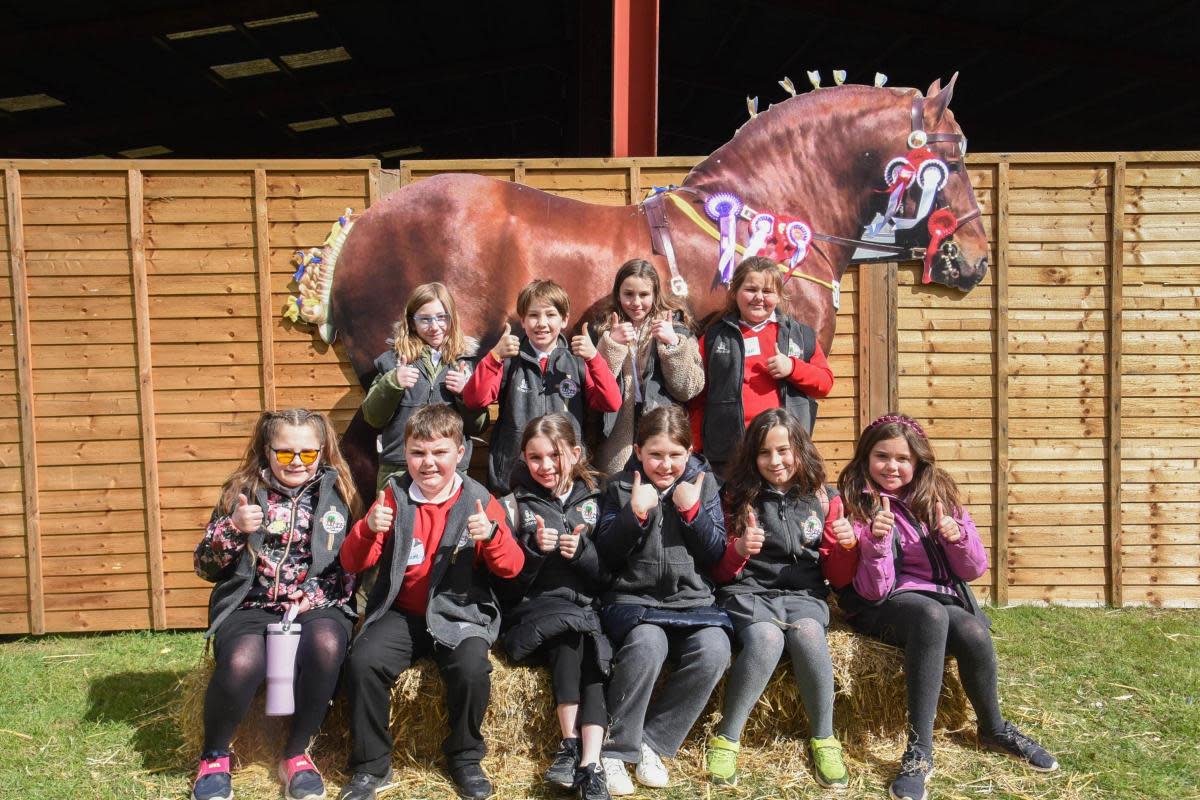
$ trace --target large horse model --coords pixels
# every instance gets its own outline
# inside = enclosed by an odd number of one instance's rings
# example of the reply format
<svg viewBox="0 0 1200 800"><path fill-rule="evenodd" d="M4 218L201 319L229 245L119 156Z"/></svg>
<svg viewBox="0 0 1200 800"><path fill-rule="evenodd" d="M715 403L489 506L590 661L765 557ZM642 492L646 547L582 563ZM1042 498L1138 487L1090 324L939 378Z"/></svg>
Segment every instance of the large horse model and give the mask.
<svg viewBox="0 0 1200 800"><path fill-rule="evenodd" d="M925 256L925 278L968 290L981 280L987 268L988 245L963 161L966 140L948 108L955 79L943 89L937 80L924 96L917 90L849 85L824 88L790 98L750 118L731 139L693 169L680 186L637 206L600 206L552 195L523 185L467 174L445 174L410 184L384 198L355 221L333 265L328 263L322 337L340 335L354 369L365 385L412 288L427 281L442 281L454 292L464 332L480 336L482 348L491 347L507 321L514 320L518 289L537 276L552 278L565 288L572 300L571 326L593 319L609 294L616 267L632 257L647 257L658 267L664 285L683 293L697 319L724 306L726 292L718 277L719 226L742 244L764 241L753 212L769 212L780 224L764 245L784 258L798 249L785 243L785 221L803 219L807 239L791 241L808 251L801 262L780 265L791 277L784 292L792 313L815 329L827 353L834 333L838 283L852 260L897 260ZM374 432L358 414L347 430L342 445L361 489L372 495L375 465ZM723 193L734 194L744 209L734 217L711 221L704 206ZM653 254L651 222L658 223L653 242L672 257ZM889 230L900 244L886 245Z"/></svg>

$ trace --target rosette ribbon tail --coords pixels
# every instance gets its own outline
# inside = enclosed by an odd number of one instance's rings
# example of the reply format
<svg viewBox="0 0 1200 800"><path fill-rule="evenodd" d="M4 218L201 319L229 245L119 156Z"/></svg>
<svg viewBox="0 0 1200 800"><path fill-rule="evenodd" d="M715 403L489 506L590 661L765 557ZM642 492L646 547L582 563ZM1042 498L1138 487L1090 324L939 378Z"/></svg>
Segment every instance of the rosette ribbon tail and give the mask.
<svg viewBox="0 0 1200 800"><path fill-rule="evenodd" d="M930 241L925 254L922 281L926 285L932 282L931 273L933 260L939 251L942 243L954 233L957 227L957 219L952 211L948 208L942 208L932 214L929 219L927 225L930 235Z"/></svg>

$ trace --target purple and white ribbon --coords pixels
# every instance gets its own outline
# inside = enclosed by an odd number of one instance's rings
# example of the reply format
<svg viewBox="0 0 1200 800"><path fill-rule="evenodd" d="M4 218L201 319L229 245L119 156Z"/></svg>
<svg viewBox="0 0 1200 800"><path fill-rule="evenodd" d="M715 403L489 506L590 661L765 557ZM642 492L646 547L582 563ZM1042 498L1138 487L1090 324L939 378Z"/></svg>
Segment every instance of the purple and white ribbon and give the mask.
<svg viewBox="0 0 1200 800"><path fill-rule="evenodd" d="M705 211L710 218L719 222L720 233L718 271L722 285L728 285L732 277L734 259L736 254L736 222L743 205L740 199L731 193L723 192L712 195L705 203Z"/></svg>
<svg viewBox="0 0 1200 800"><path fill-rule="evenodd" d="M757 255L773 232L775 224L775 217L768 213L758 213L751 222L751 236L746 246L743 260Z"/></svg>

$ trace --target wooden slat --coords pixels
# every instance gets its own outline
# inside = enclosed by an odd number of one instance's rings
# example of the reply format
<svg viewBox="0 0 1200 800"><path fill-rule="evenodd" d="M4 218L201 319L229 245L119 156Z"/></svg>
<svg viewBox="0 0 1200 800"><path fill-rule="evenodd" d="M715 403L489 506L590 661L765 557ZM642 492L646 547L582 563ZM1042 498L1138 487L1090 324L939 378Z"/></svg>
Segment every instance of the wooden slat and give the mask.
<svg viewBox="0 0 1200 800"><path fill-rule="evenodd" d="M629 185L627 203L631 205L636 204L640 201L641 167L638 165L631 165L628 169L628 175Z"/></svg>
<svg viewBox="0 0 1200 800"><path fill-rule="evenodd" d="M142 172L131 168L128 172L129 225L129 246L131 258L135 316L135 334L138 357L138 393L142 446L142 471L146 521L146 558L149 575L151 620L155 629L164 629L166 625L166 608L163 581L163 558L161 540L161 516L158 465L155 448L156 434L148 284L146 267L143 181Z"/></svg>
<svg viewBox="0 0 1200 800"><path fill-rule="evenodd" d="M18 402L21 437L21 460L23 472L23 494L26 538L25 565L29 614L29 633L40 634L46 633L46 626L40 522L40 503L38 487L32 371L32 355L24 239L20 171L9 166L6 170L5 181L10 272L13 290L13 325L16 342L16 357L19 389Z"/></svg>
<svg viewBox="0 0 1200 800"><path fill-rule="evenodd" d="M188 171L211 172L221 170L240 171L260 169L299 171L329 171L368 170L373 166L378 166L380 162L375 159L280 159L276 160L246 159L211 160L206 159L5 159L0 161L3 168L30 171L45 170L59 172L75 170L84 171L123 171L134 169L144 172Z"/></svg>
<svg viewBox="0 0 1200 800"><path fill-rule="evenodd" d="M260 374L263 410L274 410L276 406L274 346L273 337L273 315L271 291L269 223L268 216L267 183L265 170L257 169L253 177L255 254L258 282L258 320L261 351Z"/></svg>
<svg viewBox="0 0 1200 800"><path fill-rule="evenodd" d="M992 553L993 600L997 606L1006 606L1009 600L1008 515L1009 450L1008 443L1009 430L1008 287L1009 163L1002 160L997 167L995 211L996 216L995 239L997 258L993 275L994 311L994 396L995 408L994 431L994 457Z"/></svg>
<svg viewBox="0 0 1200 800"><path fill-rule="evenodd" d="M381 197L380 165L375 163L368 169L368 207L375 205Z"/></svg>
<svg viewBox="0 0 1200 800"><path fill-rule="evenodd" d="M893 379L896 325L895 263L857 266L859 283L857 328L858 350L858 426L861 431L874 419L895 409L896 391Z"/></svg>
<svg viewBox="0 0 1200 800"><path fill-rule="evenodd" d="M1123 158L1118 157L1112 165L1112 194L1110 224L1110 245L1111 261L1108 304L1107 407L1107 478L1106 482L1108 598L1110 604L1118 608L1124 605L1121 541L1122 509L1121 467L1121 398L1122 348L1123 276L1126 164Z"/></svg>

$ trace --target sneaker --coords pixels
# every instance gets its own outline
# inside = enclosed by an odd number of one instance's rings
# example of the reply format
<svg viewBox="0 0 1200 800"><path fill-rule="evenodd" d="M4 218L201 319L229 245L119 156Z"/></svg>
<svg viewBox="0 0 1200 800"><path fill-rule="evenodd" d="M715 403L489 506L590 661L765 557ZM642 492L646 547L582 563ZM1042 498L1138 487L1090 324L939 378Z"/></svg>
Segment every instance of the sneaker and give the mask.
<svg viewBox="0 0 1200 800"><path fill-rule="evenodd" d="M923 752L911 743L902 757L899 773L890 786L889 791L892 800L928 800L927 785L933 774L933 763L932 756Z"/></svg>
<svg viewBox="0 0 1200 800"><path fill-rule="evenodd" d="M848 773L842 755L842 748L835 735L823 739L814 738L810 739L810 746L814 767L814 777L821 786L838 790L848 787Z"/></svg>
<svg viewBox="0 0 1200 800"><path fill-rule="evenodd" d="M344 787L339 795L338 800L375 800L377 793L392 786L393 771L389 768L386 774L382 777L364 772L356 772Z"/></svg>
<svg viewBox="0 0 1200 800"><path fill-rule="evenodd" d="M279 777L285 788L285 800L323 800L326 796L325 785L316 767L305 753L292 758L283 760L279 763Z"/></svg>
<svg viewBox="0 0 1200 800"><path fill-rule="evenodd" d="M737 757L740 750L740 744L720 734L709 739L706 756L706 767L709 779L713 784L732 786L736 785L738 781L737 764Z"/></svg>
<svg viewBox="0 0 1200 800"><path fill-rule="evenodd" d="M644 741L641 746L641 751L639 761L635 771L635 776L638 782L645 786L653 788L662 788L669 785L669 777L666 769L661 759Z"/></svg>
<svg viewBox="0 0 1200 800"><path fill-rule="evenodd" d="M630 795L635 792L635 788L629 776L625 763L617 758L602 757L601 762L604 772L609 793L613 796L621 796Z"/></svg>
<svg viewBox="0 0 1200 800"><path fill-rule="evenodd" d="M1005 721L1000 732L991 736L980 733L978 737L980 745L984 748L1003 753L1023 762L1031 769L1042 772L1051 772L1057 770L1059 766L1055 758L1035 741L1021 733L1012 723Z"/></svg>
<svg viewBox="0 0 1200 800"><path fill-rule="evenodd" d="M580 747L580 738L573 737L562 740L544 777L546 783L569 789L575 786L576 772L579 765Z"/></svg>
<svg viewBox="0 0 1200 800"><path fill-rule="evenodd" d="M230 754L205 753L201 757L196 778L191 796L192 800L232 800L233 796L230 769Z"/></svg>
<svg viewBox="0 0 1200 800"><path fill-rule="evenodd" d="M455 766L451 766L449 772L459 797L469 800L486 800L494 795L494 787L478 762L466 762Z"/></svg>
<svg viewBox="0 0 1200 800"><path fill-rule="evenodd" d="M606 770L601 764L594 763L579 768L576 774L576 785L580 800L610 800L611 796L608 788Z"/></svg>

